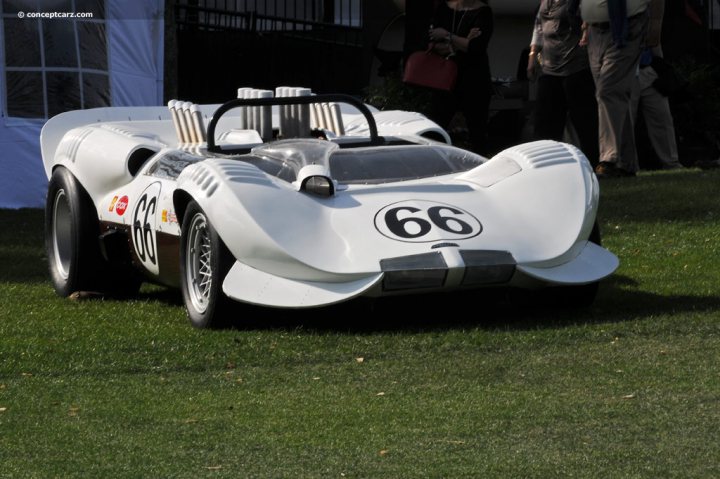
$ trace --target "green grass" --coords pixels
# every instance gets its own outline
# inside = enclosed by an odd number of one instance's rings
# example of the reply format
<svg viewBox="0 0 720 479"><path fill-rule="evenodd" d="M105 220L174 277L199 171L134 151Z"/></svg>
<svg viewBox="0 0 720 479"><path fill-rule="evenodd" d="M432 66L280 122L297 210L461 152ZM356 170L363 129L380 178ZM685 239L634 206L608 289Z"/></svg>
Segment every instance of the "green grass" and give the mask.
<svg viewBox="0 0 720 479"><path fill-rule="evenodd" d="M621 257L621 269L603 285L594 307L582 311L538 309L480 295L475 302L448 295L396 303L360 320L346 320L343 308L315 313L251 310L240 329L198 332L189 326L176 293L146 285L136 301L72 301L56 298L47 279L42 240L42 212L0 210L0 477L389 477L720 477L720 193L720 172L677 171L602 182L601 221L605 245ZM426 318L427 300L448 308L443 318Z"/></svg>

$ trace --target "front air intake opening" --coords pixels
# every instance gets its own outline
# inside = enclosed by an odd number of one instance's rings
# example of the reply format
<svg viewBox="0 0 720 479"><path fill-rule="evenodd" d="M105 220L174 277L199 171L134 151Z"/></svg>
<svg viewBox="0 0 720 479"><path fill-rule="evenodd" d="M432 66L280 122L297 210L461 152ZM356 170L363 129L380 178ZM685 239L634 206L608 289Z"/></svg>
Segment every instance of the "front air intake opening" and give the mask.
<svg viewBox="0 0 720 479"><path fill-rule="evenodd" d="M440 252L435 252L384 259L380 261L381 269L384 273L383 286L384 291L397 291L436 288L441 288L445 282L448 267Z"/></svg>
<svg viewBox="0 0 720 479"><path fill-rule="evenodd" d="M466 267L462 283L465 286L476 286L508 283L512 278L515 272L516 266L516 262L512 254L506 251L474 250L461 250L460 253Z"/></svg>
<svg viewBox="0 0 720 479"><path fill-rule="evenodd" d="M127 163L127 167L130 174L134 177L139 171L146 162L154 155L155 155L156 151L148 148L141 147L132 152L129 157Z"/></svg>

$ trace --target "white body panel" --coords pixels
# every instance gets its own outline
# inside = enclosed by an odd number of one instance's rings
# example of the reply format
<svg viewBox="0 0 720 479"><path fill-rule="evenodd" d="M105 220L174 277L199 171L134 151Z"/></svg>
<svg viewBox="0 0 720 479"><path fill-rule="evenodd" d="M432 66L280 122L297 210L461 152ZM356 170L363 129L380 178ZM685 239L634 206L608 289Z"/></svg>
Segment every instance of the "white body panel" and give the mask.
<svg viewBox="0 0 720 479"><path fill-rule="evenodd" d="M63 142L75 143L71 139L87 133L84 127L105 125L109 128L114 128L119 134L112 139L101 139L93 142L113 156L116 164L117 153L114 149L122 140L123 135L130 138L136 148L143 145L159 150L163 147L175 147L179 142L170 111L165 107L112 107L64 112L47 121L41 132L41 148L46 174L49 179L53 166L68 160L67 155L58 150ZM414 112L396 111L382 112L370 107L376 118L380 135L416 135L421 136L430 134L434 137L441 137L450 145L450 138L446 131L422 115ZM367 122L357 109L349 105L339 105L347 136L366 136L368 131ZM226 114L218 125L219 137L230 135L240 127L240 118L243 114L239 109ZM206 126L220 105L197 105ZM280 116L279 107L273 107L272 123L277 129L280 124ZM93 151L90 157L95 162L107 166L106 161L97 161ZM74 135L71 130L79 128ZM99 152L103 157L107 153Z"/></svg>
<svg viewBox="0 0 720 479"><path fill-rule="evenodd" d="M342 282L328 282L295 280L281 277L264 272L236 261L222 285L225 293L233 299L250 303L278 307L293 307L297 308L321 306L348 300L361 294L375 286L382 278L382 274L378 273L360 279Z"/></svg>
<svg viewBox="0 0 720 479"><path fill-rule="evenodd" d="M162 250L168 239L178 241L184 206L190 197L199 204L236 260L223 285L223 291L234 300L279 307L306 307L330 304L361 295L395 294L386 283L403 275L384 265L416 257L441 264L442 283L428 288L434 290L464 288L470 270L491 273L508 266L496 258L512 258L510 274L502 284L578 285L596 282L617 269L617 257L588 240L596 217L599 192L597 180L583 154L572 146L545 140L511 148L468 171L378 184L340 184L329 198L298 191L299 186L267 173L242 156L210 155L199 145L178 149L175 129L167 108L111 108L62 114L48 122L42 134L42 149L48 177L57 165L69 169L93 199L101 223L126 231L134 263L153 279L175 285L161 258L176 258ZM373 111L380 135L413 137L420 146L430 143L417 136L431 133L449 140L446 132L418 113ZM347 137L360 138L368 134L368 123L357 111L341 109ZM218 137L249 139L251 148L260 136L234 131L240 113L221 118L216 131ZM180 167L163 175L154 170L163 162ZM215 105L199 107L206 121L215 109ZM319 165L305 168L308 175L327 171Z"/></svg>

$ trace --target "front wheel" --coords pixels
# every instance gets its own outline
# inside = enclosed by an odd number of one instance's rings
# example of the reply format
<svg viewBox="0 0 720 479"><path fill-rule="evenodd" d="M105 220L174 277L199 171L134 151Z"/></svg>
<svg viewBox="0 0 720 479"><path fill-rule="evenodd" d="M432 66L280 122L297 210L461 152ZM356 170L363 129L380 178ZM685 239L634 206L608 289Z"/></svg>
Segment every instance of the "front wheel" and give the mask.
<svg viewBox="0 0 720 479"><path fill-rule="evenodd" d="M222 284L232 264L231 255L213 227L205 213L196 202L192 201L188 206L183 218L181 237L180 262L182 293L188 316L193 326L200 328L219 328L227 323L231 302L222 291Z"/></svg>

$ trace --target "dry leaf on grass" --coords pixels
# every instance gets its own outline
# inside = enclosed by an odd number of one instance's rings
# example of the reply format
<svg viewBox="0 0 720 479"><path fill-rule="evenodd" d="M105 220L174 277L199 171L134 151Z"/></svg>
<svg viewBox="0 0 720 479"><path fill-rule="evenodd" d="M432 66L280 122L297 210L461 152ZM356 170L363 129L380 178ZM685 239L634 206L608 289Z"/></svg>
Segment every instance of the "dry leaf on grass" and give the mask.
<svg viewBox="0 0 720 479"><path fill-rule="evenodd" d="M0 407L0 413L3 413L7 411L7 408L5 407Z"/></svg>
<svg viewBox="0 0 720 479"><path fill-rule="evenodd" d="M74 301L78 301L94 299L104 299L104 295L98 292L84 291L78 291L71 293L68 297L68 299Z"/></svg>
<svg viewBox="0 0 720 479"><path fill-rule="evenodd" d="M637 398L635 393L631 393L633 394L630 394L622 396L622 399L628 400Z"/></svg>
<svg viewBox="0 0 720 479"><path fill-rule="evenodd" d="M390 452L387 450L380 450L379 453L380 457L385 456Z"/></svg>

